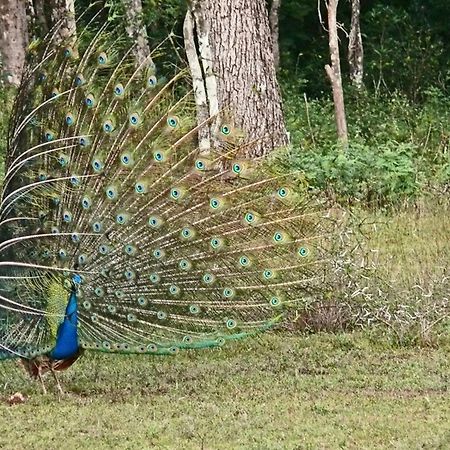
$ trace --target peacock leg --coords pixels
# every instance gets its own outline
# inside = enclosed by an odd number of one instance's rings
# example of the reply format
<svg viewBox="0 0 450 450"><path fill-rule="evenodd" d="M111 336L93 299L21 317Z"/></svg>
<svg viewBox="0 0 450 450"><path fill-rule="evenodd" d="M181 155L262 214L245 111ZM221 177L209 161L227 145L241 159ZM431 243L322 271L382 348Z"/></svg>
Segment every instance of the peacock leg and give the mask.
<svg viewBox="0 0 450 450"><path fill-rule="evenodd" d="M64 390L63 390L58 378L53 368L50 369L50 370L52 374L57 385L58 390L60 395L60 397L64 395L65 394Z"/></svg>
<svg viewBox="0 0 450 450"><path fill-rule="evenodd" d="M41 371L41 367L38 367L38 372L37 374L41 384L43 391L43 392L45 396L47 394L47 390L44 383Z"/></svg>

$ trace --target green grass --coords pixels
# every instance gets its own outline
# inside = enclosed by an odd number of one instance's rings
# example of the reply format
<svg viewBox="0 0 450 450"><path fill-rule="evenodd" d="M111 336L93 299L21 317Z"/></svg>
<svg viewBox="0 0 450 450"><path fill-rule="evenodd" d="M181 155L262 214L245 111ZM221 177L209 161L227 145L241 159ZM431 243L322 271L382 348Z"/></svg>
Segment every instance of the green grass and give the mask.
<svg viewBox="0 0 450 450"><path fill-rule="evenodd" d="M239 449L395 448L400 449L422 448L445 449L450 445L450 362L448 356L449 347L431 348L396 348L359 334L292 336L269 334L260 339L233 344L224 349L180 354L175 357L115 357L89 354L61 377L68 394L59 401L56 393L40 394L38 385L21 387L27 398L26 403L13 406L0 405L0 448L13 449L74 448ZM53 383L49 379L48 386L55 393Z"/></svg>

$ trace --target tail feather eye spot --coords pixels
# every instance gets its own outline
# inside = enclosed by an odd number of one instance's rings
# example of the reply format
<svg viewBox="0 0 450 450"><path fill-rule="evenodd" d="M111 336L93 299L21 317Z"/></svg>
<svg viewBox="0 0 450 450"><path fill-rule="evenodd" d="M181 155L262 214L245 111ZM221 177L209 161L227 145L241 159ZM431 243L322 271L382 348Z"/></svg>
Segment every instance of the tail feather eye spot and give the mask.
<svg viewBox="0 0 450 450"><path fill-rule="evenodd" d="M77 243L81 242L80 241L80 235L77 233L72 233L71 238L72 242Z"/></svg>
<svg viewBox="0 0 450 450"><path fill-rule="evenodd" d="M167 124L170 128L174 129L178 127L179 123L179 121L178 117L174 116L169 116L167 119Z"/></svg>
<svg viewBox="0 0 450 450"><path fill-rule="evenodd" d="M151 275L150 273L149 279L152 284L156 284L160 282L160 276L156 273L152 273Z"/></svg>
<svg viewBox="0 0 450 450"><path fill-rule="evenodd" d="M73 49L69 47L68 47L63 50L63 56L66 58L71 58L73 55Z"/></svg>
<svg viewBox="0 0 450 450"><path fill-rule="evenodd" d="M84 209L88 209L92 206L92 202L90 198L91 197L86 196L81 199L81 205L83 208Z"/></svg>
<svg viewBox="0 0 450 450"><path fill-rule="evenodd" d="M166 313L163 311L158 311L157 313L157 317L159 320L163 320L167 319L167 313Z"/></svg>
<svg viewBox="0 0 450 450"><path fill-rule="evenodd" d="M74 81L75 82L75 86L80 87L78 86L82 86L85 82L85 79L83 75L81 74L77 74Z"/></svg>
<svg viewBox="0 0 450 450"><path fill-rule="evenodd" d="M65 123L69 126L73 125L75 122L75 118L73 114L71 113L67 113L65 117Z"/></svg>
<svg viewBox="0 0 450 450"><path fill-rule="evenodd" d="M275 296L272 296L270 300L270 305L273 307L277 307L281 305L281 299L279 297Z"/></svg>
<svg viewBox="0 0 450 450"><path fill-rule="evenodd" d="M190 305L189 310L190 313L194 315L196 315L200 313L200 307L197 305Z"/></svg>
<svg viewBox="0 0 450 450"><path fill-rule="evenodd" d="M148 77L147 83L148 87L152 88L156 87L157 83L157 79L155 75L150 75L152 76Z"/></svg>
<svg viewBox="0 0 450 450"><path fill-rule="evenodd" d="M110 248L109 246L105 244L101 244L98 249L99 249L99 253L102 255L106 255L110 252Z"/></svg>
<svg viewBox="0 0 450 450"><path fill-rule="evenodd" d="M126 167L130 167L134 165L134 159L132 154L128 152L124 152L120 157L120 161L122 165Z"/></svg>
<svg viewBox="0 0 450 450"><path fill-rule="evenodd" d="M136 254L137 252L137 248L134 246L130 244L128 244L124 246L124 251L127 255L132 256Z"/></svg>
<svg viewBox="0 0 450 450"><path fill-rule="evenodd" d="M225 136L229 136L231 133L231 127L229 125L225 124L221 126L220 130L221 134Z"/></svg>
<svg viewBox="0 0 450 450"><path fill-rule="evenodd" d="M102 127L104 132L106 133L110 133L114 131L115 127L113 122L110 118L103 123L103 127Z"/></svg>
<svg viewBox="0 0 450 450"><path fill-rule="evenodd" d="M103 170L104 166L103 162L102 161L98 159L94 159L92 163L92 166L95 172L101 172Z"/></svg>
<svg viewBox="0 0 450 450"><path fill-rule="evenodd" d="M235 290L232 288L225 288L222 293L223 297L227 299L229 299L234 298L235 294Z"/></svg>
<svg viewBox="0 0 450 450"><path fill-rule="evenodd" d="M46 130L44 134L44 139L46 142L50 142L54 140L55 138L55 136L53 132L49 130Z"/></svg>
<svg viewBox="0 0 450 450"><path fill-rule="evenodd" d="M138 181L135 185L135 192L139 194L142 194L147 193L148 189L147 187L147 183L143 181Z"/></svg>
<svg viewBox="0 0 450 450"><path fill-rule="evenodd" d="M206 284L213 284L215 282L216 278L213 274L209 273L205 273L202 278L202 281Z"/></svg>
<svg viewBox="0 0 450 450"><path fill-rule="evenodd" d="M101 65L106 65L108 62L108 57L106 53L104 52L102 52L98 55L97 60L98 64Z"/></svg>
<svg viewBox="0 0 450 450"><path fill-rule="evenodd" d="M106 195L109 200L116 200L118 197L118 190L116 186L108 186L106 189Z"/></svg>
<svg viewBox="0 0 450 450"><path fill-rule="evenodd" d="M90 95L89 93L85 99L85 105L89 108L90 108L94 107L96 103L95 96L91 93Z"/></svg>
<svg viewBox="0 0 450 450"><path fill-rule="evenodd" d="M141 306L146 306L148 303L147 299L144 297L139 297L137 300L138 304Z"/></svg>
<svg viewBox="0 0 450 450"><path fill-rule="evenodd" d="M196 160L195 165L196 169L200 171L204 171L206 169L206 165L205 165L204 161L200 160Z"/></svg>
<svg viewBox="0 0 450 450"><path fill-rule="evenodd" d="M179 295L181 291L180 287L176 285L171 285L169 288L169 293L174 296Z"/></svg>
<svg viewBox="0 0 450 450"><path fill-rule="evenodd" d="M239 262L240 266L245 267L246 267L250 266L251 262L249 257L244 255L239 258Z"/></svg>
<svg viewBox="0 0 450 450"><path fill-rule="evenodd" d="M226 327L231 330L232 329L236 328L237 324L237 322L233 319L228 319L226 322Z"/></svg>
<svg viewBox="0 0 450 450"><path fill-rule="evenodd" d="M135 126L139 125L141 123L141 119L139 114L137 113L132 113L129 117L129 121L130 125Z"/></svg>
<svg viewBox="0 0 450 450"><path fill-rule="evenodd" d="M242 171L242 167L240 163L233 163L232 167L232 171L236 174L240 174Z"/></svg>
<svg viewBox="0 0 450 450"><path fill-rule="evenodd" d="M99 222L95 222L92 226L94 232L97 233L101 232L102 230L102 224Z"/></svg>
<svg viewBox="0 0 450 450"><path fill-rule="evenodd" d="M134 280L136 277L136 273L131 269L127 269L124 273L124 277L129 281Z"/></svg>
<svg viewBox="0 0 450 450"><path fill-rule="evenodd" d="M165 254L164 250L160 249L156 249L153 251L153 255L155 259L160 259L164 258Z"/></svg>
<svg viewBox="0 0 450 450"><path fill-rule="evenodd" d="M79 145L82 147L86 147L90 145L90 141L89 138L85 137L81 137L79 140Z"/></svg>
<svg viewBox="0 0 450 450"><path fill-rule="evenodd" d="M289 194L289 190L287 189L288 188L282 187L278 189L277 194L280 199L285 199Z"/></svg>
<svg viewBox="0 0 450 450"><path fill-rule="evenodd" d="M72 222L73 217L71 212L67 211L64 211L63 214L63 218L64 222L68 223Z"/></svg>
<svg viewBox="0 0 450 450"><path fill-rule="evenodd" d="M150 227L156 229L160 228L163 224L163 220L160 217L156 216L152 216L148 219L148 223Z"/></svg>
<svg viewBox="0 0 450 450"><path fill-rule="evenodd" d="M194 230L193 229L189 227L186 227L182 229L180 234L182 238L188 240L194 238L195 234Z"/></svg>
<svg viewBox="0 0 450 450"><path fill-rule="evenodd" d="M122 84L120 83L118 83L114 88L114 95L117 97L123 97L124 93L124 88Z"/></svg>
<svg viewBox="0 0 450 450"><path fill-rule="evenodd" d="M305 257L309 256L310 252L308 248L303 246L298 249L298 253L301 257L305 258Z"/></svg>
<svg viewBox="0 0 450 450"><path fill-rule="evenodd" d="M125 213L118 213L116 217L116 222L121 225L123 225L127 223L129 219L129 215Z"/></svg>
<svg viewBox="0 0 450 450"><path fill-rule="evenodd" d="M184 271L187 271L191 269L192 268L192 264L189 260L185 259L182 259L179 263L179 268Z"/></svg>
<svg viewBox="0 0 450 450"><path fill-rule="evenodd" d="M163 152L161 151L156 151L154 152L153 153L153 157L156 162L164 162L165 158L165 156Z"/></svg>

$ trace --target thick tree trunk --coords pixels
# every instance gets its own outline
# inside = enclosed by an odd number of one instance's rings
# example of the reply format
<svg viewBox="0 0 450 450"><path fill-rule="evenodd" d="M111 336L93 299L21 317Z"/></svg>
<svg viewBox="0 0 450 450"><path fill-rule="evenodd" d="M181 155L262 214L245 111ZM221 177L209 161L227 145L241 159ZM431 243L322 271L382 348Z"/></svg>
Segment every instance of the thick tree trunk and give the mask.
<svg viewBox="0 0 450 450"><path fill-rule="evenodd" d="M278 69L280 61L279 35L279 11L281 4L281 0L273 0L270 9L269 19L272 36L273 52L274 58L274 62L276 69Z"/></svg>
<svg viewBox="0 0 450 450"><path fill-rule="evenodd" d="M18 86L20 83L23 67L25 60L26 47L28 42L27 31L26 4L22 1L12 0L0 0L0 50L2 78L6 83Z"/></svg>
<svg viewBox="0 0 450 450"><path fill-rule="evenodd" d="M363 77L364 73L363 58L363 45L360 24L360 0L351 0L352 5L351 28L349 37L348 54L348 59L350 71L350 78L354 86L360 90L363 86Z"/></svg>
<svg viewBox="0 0 450 450"><path fill-rule="evenodd" d="M193 0L185 24L185 33L189 62L194 78L194 89L197 96L197 105L201 108L199 118L221 114L245 134L245 142L250 143L246 149L247 155L260 156L275 148L288 143L282 110L281 97L276 77L270 27L265 2L258 0L231 0L227 1L207 0Z"/></svg>
<svg viewBox="0 0 450 450"><path fill-rule="evenodd" d="M344 97L342 85L342 80L340 64L339 47L337 27L337 12L338 0L329 0L327 5L328 15L329 43L331 65L326 65L325 69L331 83L335 110L335 115L338 138L345 144L348 142L348 138L347 125L345 111Z"/></svg>
<svg viewBox="0 0 450 450"><path fill-rule="evenodd" d="M76 30L75 11L74 0L50 0L48 5L51 9L51 22L53 26L59 23L57 34L56 41L65 41L68 39L74 39L76 35Z"/></svg>
<svg viewBox="0 0 450 450"><path fill-rule="evenodd" d="M122 0L125 8L126 24L126 31L132 41L135 45L133 51L136 60L139 65L145 63L152 63L151 56L150 58L151 52L148 42L147 32L142 17L143 13L141 0Z"/></svg>

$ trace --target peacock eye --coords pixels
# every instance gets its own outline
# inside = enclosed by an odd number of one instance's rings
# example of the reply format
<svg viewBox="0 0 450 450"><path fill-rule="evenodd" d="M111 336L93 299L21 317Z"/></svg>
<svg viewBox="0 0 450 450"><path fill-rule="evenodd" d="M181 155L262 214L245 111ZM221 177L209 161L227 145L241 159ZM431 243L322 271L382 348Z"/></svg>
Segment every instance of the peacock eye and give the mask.
<svg viewBox="0 0 450 450"><path fill-rule="evenodd" d="M153 75L148 78L148 85L150 88L154 88L155 87L157 83L157 79L156 76Z"/></svg>
<svg viewBox="0 0 450 450"><path fill-rule="evenodd" d="M178 119L175 117L169 117L167 120L167 124L172 128L176 128L178 124Z"/></svg>
<svg viewBox="0 0 450 450"><path fill-rule="evenodd" d="M241 173L242 169L241 165L238 163L234 163L232 167L233 172L236 174L237 174Z"/></svg>
<svg viewBox="0 0 450 450"><path fill-rule="evenodd" d="M133 125L138 125L140 122L140 116L136 113L134 113L130 115L129 120L130 124Z"/></svg>
<svg viewBox="0 0 450 450"><path fill-rule="evenodd" d="M120 83L114 87L114 92L115 96L119 97L123 95L124 91L124 88L122 84Z"/></svg>
<svg viewBox="0 0 450 450"><path fill-rule="evenodd" d="M106 53L105 52L101 52L98 56L97 60L99 65L104 65L108 62L108 58Z"/></svg>
<svg viewBox="0 0 450 450"><path fill-rule="evenodd" d="M222 125L221 129L221 133L226 136L230 134L231 132L231 128L227 125Z"/></svg>

